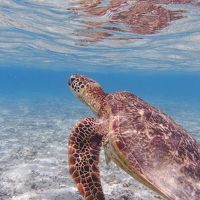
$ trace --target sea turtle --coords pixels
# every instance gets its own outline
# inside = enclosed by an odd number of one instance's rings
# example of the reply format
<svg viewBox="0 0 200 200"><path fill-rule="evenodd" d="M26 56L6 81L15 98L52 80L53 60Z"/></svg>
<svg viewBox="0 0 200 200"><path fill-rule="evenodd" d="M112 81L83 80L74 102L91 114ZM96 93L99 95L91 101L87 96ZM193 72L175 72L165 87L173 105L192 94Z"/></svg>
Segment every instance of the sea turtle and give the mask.
<svg viewBox="0 0 200 200"><path fill-rule="evenodd" d="M69 80L68 84L72 91L79 99L87 104L97 116L97 119L89 117L82 119L75 125L69 138L68 147L69 171L81 195L87 200L105 200L100 180L99 163L99 155L101 146L103 146L107 157L113 161L130 175L165 198L171 200L200 200L200 149L197 141L190 136L185 130L168 116L135 95L128 92L118 92L111 94L106 94L97 82L82 75L72 75Z"/></svg>

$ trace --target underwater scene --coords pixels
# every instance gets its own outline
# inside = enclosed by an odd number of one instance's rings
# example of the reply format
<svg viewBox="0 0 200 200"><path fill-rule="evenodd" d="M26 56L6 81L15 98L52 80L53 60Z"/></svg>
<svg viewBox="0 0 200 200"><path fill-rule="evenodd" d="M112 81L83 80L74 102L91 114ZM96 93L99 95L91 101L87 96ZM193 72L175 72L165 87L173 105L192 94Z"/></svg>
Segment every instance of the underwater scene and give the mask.
<svg viewBox="0 0 200 200"><path fill-rule="evenodd" d="M200 1L196 0L94 0L26 0L18 1L12 0L0 0L0 7L0 162L0 200L81 200L82 198L69 173L69 167L67 150L69 136L74 125L81 119L95 116L91 109L73 95L67 83L71 74L80 74L88 77L98 82L106 93L112 93L120 91L128 91L138 96L172 118L192 135L195 140L200 144ZM107 165L103 147L100 154L100 171L101 181L106 200L158 200L164 198L137 181L112 162Z"/></svg>

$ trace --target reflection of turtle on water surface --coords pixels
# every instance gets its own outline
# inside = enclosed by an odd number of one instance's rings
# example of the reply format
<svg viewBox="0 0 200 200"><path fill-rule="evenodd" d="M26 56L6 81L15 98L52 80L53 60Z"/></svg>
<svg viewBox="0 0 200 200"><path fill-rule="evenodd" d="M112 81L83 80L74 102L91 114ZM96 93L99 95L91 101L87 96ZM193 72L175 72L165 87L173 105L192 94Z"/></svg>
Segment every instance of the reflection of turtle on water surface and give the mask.
<svg viewBox="0 0 200 200"><path fill-rule="evenodd" d="M100 180L99 165L99 157L100 147L103 146L108 157L129 174L136 179L153 190L157 192L165 198L172 200L200 200L200 150L197 143L181 126L177 124L169 117L131 93L125 92L119 92L111 94L106 94L102 89L99 84L92 80L83 76L75 75L70 77L68 84L75 95L89 106L97 116L97 119L91 118L85 118L78 122L73 129L69 139L68 148L69 166L70 172L82 196L87 200L105 200Z"/></svg>

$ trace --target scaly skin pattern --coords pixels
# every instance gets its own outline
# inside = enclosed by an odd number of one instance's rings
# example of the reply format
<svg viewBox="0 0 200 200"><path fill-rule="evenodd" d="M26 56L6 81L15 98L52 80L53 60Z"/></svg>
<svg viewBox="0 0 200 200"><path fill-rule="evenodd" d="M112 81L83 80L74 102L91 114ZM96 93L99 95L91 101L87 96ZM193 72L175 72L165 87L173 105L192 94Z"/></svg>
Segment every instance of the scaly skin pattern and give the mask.
<svg viewBox="0 0 200 200"><path fill-rule="evenodd" d="M86 200L105 200L103 193L102 188L100 181L99 166L98 167L99 161L99 154L102 140L102 136L98 133L95 127L95 123L96 123L95 119L91 118L86 118L78 122L73 129L68 141L68 153L69 167L69 171L74 181L75 182L80 193Z"/></svg>
<svg viewBox="0 0 200 200"><path fill-rule="evenodd" d="M180 200L200 200L200 151L197 142L179 125L166 115L134 95L127 92L119 92L107 96L105 100L106 103L104 111L107 116L109 121L109 130L104 143L105 150L112 160L128 173L147 186L159 193L167 199Z"/></svg>

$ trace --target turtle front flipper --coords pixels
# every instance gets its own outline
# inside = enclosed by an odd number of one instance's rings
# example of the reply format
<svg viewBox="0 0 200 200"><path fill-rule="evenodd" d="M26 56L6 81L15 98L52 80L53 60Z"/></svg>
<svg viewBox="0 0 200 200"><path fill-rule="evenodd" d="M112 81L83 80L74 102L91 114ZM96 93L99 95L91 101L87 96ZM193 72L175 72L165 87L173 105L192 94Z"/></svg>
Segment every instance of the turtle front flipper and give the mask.
<svg viewBox="0 0 200 200"><path fill-rule="evenodd" d="M96 120L93 118L85 118L78 122L72 130L72 132L69 138L68 147L69 171L72 177L75 182L80 193L86 200L105 200L100 180L99 165L98 167L99 161L100 148L102 144L102 136L97 132L96 127Z"/></svg>

